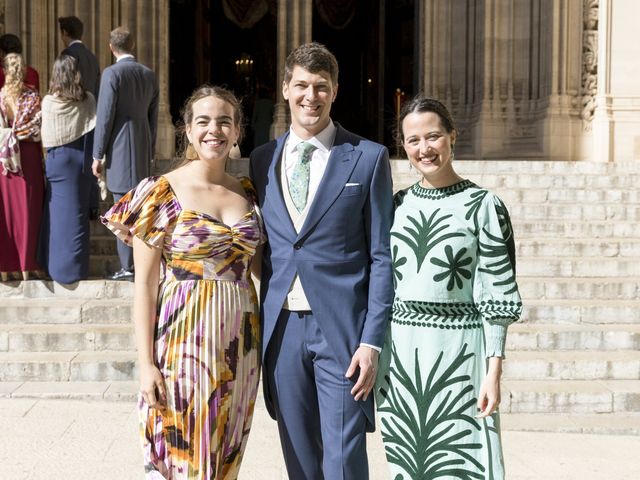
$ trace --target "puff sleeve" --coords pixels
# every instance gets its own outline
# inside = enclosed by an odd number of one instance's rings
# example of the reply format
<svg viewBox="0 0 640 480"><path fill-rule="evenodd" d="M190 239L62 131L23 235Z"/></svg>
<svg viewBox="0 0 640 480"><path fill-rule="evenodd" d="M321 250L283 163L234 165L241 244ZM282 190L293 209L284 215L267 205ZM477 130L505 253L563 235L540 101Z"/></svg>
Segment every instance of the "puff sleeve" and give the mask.
<svg viewBox="0 0 640 480"><path fill-rule="evenodd" d="M144 179L132 190L126 194L101 217L101 222L114 233L117 237L128 245L132 245L133 236L137 236L150 246L162 248L165 234L173 223L179 210L179 206L167 180L162 177L149 177Z"/></svg>
<svg viewBox="0 0 640 480"><path fill-rule="evenodd" d="M474 302L484 321L487 357L504 357L507 326L519 319L522 311L522 303L516 279L515 245L512 226L507 208L497 196L490 193L484 199L479 216L478 235L478 260L476 268L473 292Z"/></svg>

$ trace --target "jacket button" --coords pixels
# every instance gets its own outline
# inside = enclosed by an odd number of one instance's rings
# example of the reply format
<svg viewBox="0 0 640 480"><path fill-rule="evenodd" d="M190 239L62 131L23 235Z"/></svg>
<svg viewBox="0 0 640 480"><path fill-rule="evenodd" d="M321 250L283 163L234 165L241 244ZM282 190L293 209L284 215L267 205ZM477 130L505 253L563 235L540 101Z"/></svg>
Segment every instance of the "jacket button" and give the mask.
<svg viewBox="0 0 640 480"><path fill-rule="evenodd" d="M295 246L293 246L295 250L300 250L302 247L302 245L297 243L295 244L293 245Z"/></svg>

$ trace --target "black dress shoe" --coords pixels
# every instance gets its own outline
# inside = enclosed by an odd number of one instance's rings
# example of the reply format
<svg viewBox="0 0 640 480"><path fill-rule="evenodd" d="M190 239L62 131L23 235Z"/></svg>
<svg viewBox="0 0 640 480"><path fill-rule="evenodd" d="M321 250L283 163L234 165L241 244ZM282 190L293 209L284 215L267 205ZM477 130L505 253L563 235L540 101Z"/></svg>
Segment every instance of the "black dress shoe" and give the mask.
<svg viewBox="0 0 640 480"><path fill-rule="evenodd" d="M107 278L111 280L124 281L134 281L134 272L123 268L108 277Z"/></svg>

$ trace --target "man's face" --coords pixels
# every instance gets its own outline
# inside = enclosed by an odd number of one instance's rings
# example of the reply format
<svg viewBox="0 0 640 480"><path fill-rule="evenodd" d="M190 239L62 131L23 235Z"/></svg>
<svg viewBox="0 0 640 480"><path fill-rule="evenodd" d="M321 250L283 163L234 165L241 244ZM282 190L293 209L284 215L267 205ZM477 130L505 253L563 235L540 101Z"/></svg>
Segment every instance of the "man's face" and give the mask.
<svg viewBox="0 0 640 480"><path fill-rule="evenodd" d="M67 34L67 32L63 29L61 29L60 32L60 36L62 41L66 48L68 46L71 40L71 39Z"/></svg>
<svg viewBox="0 0 640 480"><path fill-rule="evenodd" d="M301 138L306 139L313 137L325 128L329 124L331 106L337 95L338 85L332 83L330 74L324 70L317 73L312 73L297 64L293 70L290 82L283 82L282 92L284 99L288 101L291 113L293 131Z"/></svg>

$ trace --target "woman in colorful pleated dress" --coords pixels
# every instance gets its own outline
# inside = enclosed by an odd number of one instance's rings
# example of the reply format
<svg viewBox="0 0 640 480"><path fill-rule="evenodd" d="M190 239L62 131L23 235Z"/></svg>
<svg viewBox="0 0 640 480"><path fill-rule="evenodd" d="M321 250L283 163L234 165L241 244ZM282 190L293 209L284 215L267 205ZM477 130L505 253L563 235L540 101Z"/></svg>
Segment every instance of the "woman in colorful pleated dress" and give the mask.
<svg viewBox="0 0 640 480"><path fill-rule="evenodd" d="M395 293L387 339L381 355L376 394L381 430L392 479L504 479L504 472L499 423L500 384L507 326L519 318L522 306L515 278L515 246L509 214L504 204L496 195L459 176L454 169L453 156L457 135L451 115L443 104L436 100L419 96L405 104L401 112L399 136L412 167L423 175L420 181L395 195L395 214L391 237Z"/></svg>
<svg viewBox="0 0 640 480"><path fill-rule="evenodd" d="M224 172L229 152L241 137L241 107L233 94L223 88L204 86L196 90L185 104L183 116L188 143L182 164L168 174L144 179L105 214L102 220L116 235L133 246L136 271L133 315L137 340L140 387L139 408L146 477L150 479L236 479L250 428L259 379L260 360L259 343L260 338L257 299L251 275L258 275L260 249L265 239L252 184L247 178L237 179Z"/></svg>

